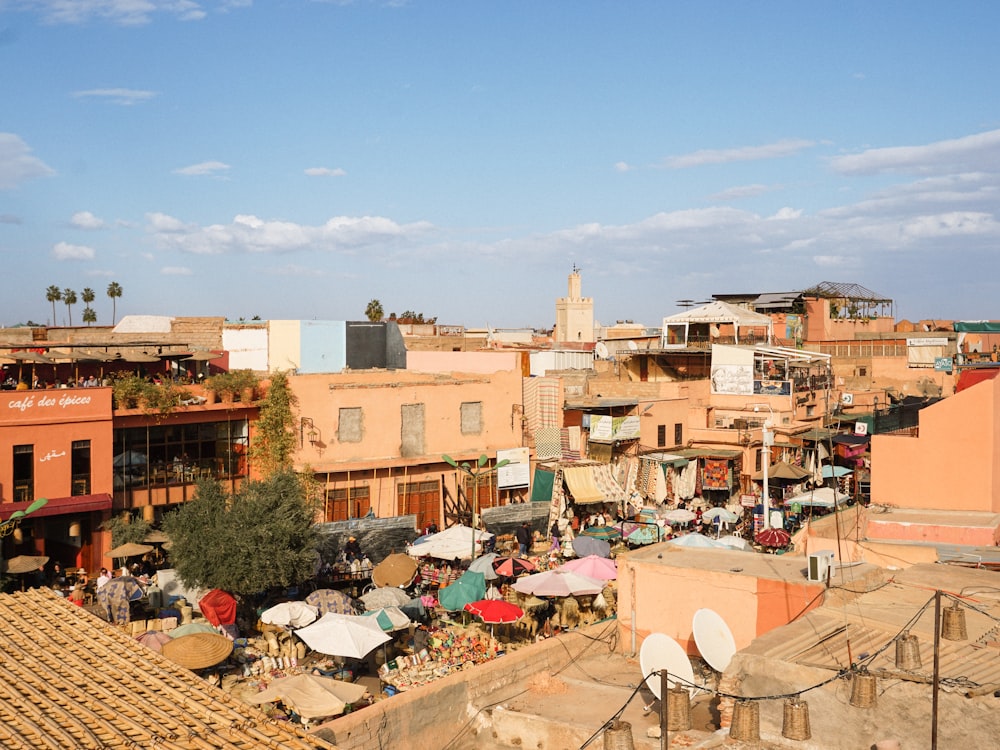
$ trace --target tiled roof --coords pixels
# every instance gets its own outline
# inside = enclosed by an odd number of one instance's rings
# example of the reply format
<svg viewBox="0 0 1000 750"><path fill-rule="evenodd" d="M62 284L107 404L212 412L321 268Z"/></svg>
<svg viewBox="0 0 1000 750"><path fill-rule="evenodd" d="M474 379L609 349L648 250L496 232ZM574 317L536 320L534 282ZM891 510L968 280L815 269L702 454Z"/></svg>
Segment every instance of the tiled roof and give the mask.
<svg viewBox="0 0 1000 750"><path fill-rule="evenodd" d="M108 623L44 589L0 595L0 748L135 748L156 747L164 750L269 748L285 750L327 749L335 747L289 723L272 720L255 707L247 705L148 648Z"/></svg>

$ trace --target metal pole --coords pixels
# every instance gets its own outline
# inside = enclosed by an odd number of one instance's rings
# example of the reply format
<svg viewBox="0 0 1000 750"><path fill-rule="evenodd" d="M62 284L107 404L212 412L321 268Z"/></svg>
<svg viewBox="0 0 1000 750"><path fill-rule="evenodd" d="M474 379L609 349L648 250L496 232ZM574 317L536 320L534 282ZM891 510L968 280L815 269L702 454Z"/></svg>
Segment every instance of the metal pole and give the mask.
<svg viewBox="0 0 1000 750"><path fill-rule="evenodd" d="M935 618L933 664L932 697L931 750L937 750L938 718L939 668L941 616L941 590L935 590Z"/></svg>
<svg viewBox="0 0 1000 750"><path fill-rule="evenodd" d="M762 440L763 444L761 450L763 478L763 497L762 501L763 513L763 529L771 529L770 520L769 476L770 448L770 442L767 421L762 427Z"/></svg>
<svg viewBox="0 0 1000 750"><path fill-rule="evenodd" d="M669 750L668 725L668 670L664 669L660 673L661 708L660 713L660 735L661 739L660 746L661 750Z"/></svg>

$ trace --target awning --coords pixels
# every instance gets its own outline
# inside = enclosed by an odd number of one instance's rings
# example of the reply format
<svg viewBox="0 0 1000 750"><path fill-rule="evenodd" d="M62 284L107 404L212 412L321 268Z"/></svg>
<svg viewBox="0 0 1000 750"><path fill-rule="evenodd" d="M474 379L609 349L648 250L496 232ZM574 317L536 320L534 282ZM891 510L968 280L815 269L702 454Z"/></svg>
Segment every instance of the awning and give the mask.
<svg viewBox="0 0 1000 750"><path fill-rule="evenodd" d="M709 458L732 459L743 455L743 450L720 449L705 447L696 447L678 450L677 455L690 459L699 458Z"/></svg>
<svg viewBox="0 0 1000 750"><path fill-rule="evenodd" d="M833 443L841 445L857 446L866 445L869 441L869 436L863 436L843 434L838 434L832 438Z"/></svg>
<svg viewBox="0 0 1000 750"><path fill-rule="evenodd" d="M812 441L816 442L828 440L838 433L832 430L821 428L815 428L808 431L791 435L790 437L798 438L804 440Z"/></svg>
<svg viewBox="0 0 1000 750"><path fill-rule="evenodd" d="M688 458L674 454L660 452L643 453L639 457L647 460L656 461L664 465L676 468L684 468L689 462Z"/></svg>
<svg viewBox="0 0 1000 750"><path fill-rule="evenodd" d="M785 507L790 508L795 505L802 507L816 507L830 509L843 505L848 501L849 496L830 487L821 487L806 493L791 497L786 499L784 503Z"/></svg>
<svg viewBox="0 0 1000 750"><path fill-rule="evenodd" d="M849 468L841 466L836 466L824 465L822 468L822 477L826 479L833 478L838 478L847 475L852 474L853 470Z"/></svg>
<svg viewBox="0 0 1000 750"><path fill-rule="evenodd" d="M568 467L563 469L563 475L574 501L578 504L605 502L605 495L596 485L592 466L584 466L582 467Z"/></svg>
<svg viewBox="0 0 1000 750"><path fill-rule="evenodd" d="M112 509L112 496L106 492L98 494L56 498L50 498L47 504L27 517L26 521L37 517L54 516L108 510ZM17 502L15 503L4 503L0 508L0 520L7 520L13 512L19 510L24 511L32 502Z"/></svg>

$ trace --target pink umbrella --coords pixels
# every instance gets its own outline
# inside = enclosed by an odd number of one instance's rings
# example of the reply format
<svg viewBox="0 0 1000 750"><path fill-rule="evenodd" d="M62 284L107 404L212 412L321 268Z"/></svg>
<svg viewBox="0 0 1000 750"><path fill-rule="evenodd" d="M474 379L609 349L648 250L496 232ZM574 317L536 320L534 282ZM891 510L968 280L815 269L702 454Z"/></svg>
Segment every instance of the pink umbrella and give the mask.
<svg viewBox="0 0 1000 750"><path fill-rule="evenodd" d="M596 594L601 593L605 585L603 581L560 568L546 571L519 578L513 585L513 589L521 593L539 596L570 596Z"/></svg>
<svg viewBox="0 0 1000 750"><path fill-rule="evenodd" d="M617 579L617 566L614 560L594 555L573 559L563 564L560 568L596 579L606 581Z"/></svg>
<svg viewBox="0 0 1000 750"><path fill-rule="evenodd" d="M493 569L498 575L506 577L516 577L524 573L529 573L536 570L536 566L531 562L525 558L513 557L497 557L493 563Z"/></svg>
<svg viewBox="0 0 1000 750"><path fill-rule="evenodd" d="M136 640L152 650L160 653L164 644L172 640L171 636L164 632L160 631L147 631L135 637Z"/></svg>

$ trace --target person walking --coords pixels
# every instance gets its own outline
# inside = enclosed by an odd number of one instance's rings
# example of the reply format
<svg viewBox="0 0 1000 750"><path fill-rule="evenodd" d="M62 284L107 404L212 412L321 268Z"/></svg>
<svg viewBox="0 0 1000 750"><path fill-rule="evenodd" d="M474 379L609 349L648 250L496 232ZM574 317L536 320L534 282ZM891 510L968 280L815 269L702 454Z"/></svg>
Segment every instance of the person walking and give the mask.
<svg viewBox="0 0 1000 750"><path fill-rule="evenodd" d="M529 523L525 520L520 527L516 530L515 535L516 540L519 546L519 555L523 557L527 554L532 542L532 535Z"/></svg>
<svg viewBox="0 0 1000 750"><path fill-rule="evenodd" d="M561 549L561 531L559 523L559 519L554 520L550 529L551 543L550 551L555 552L559 552Z"/></svg>

